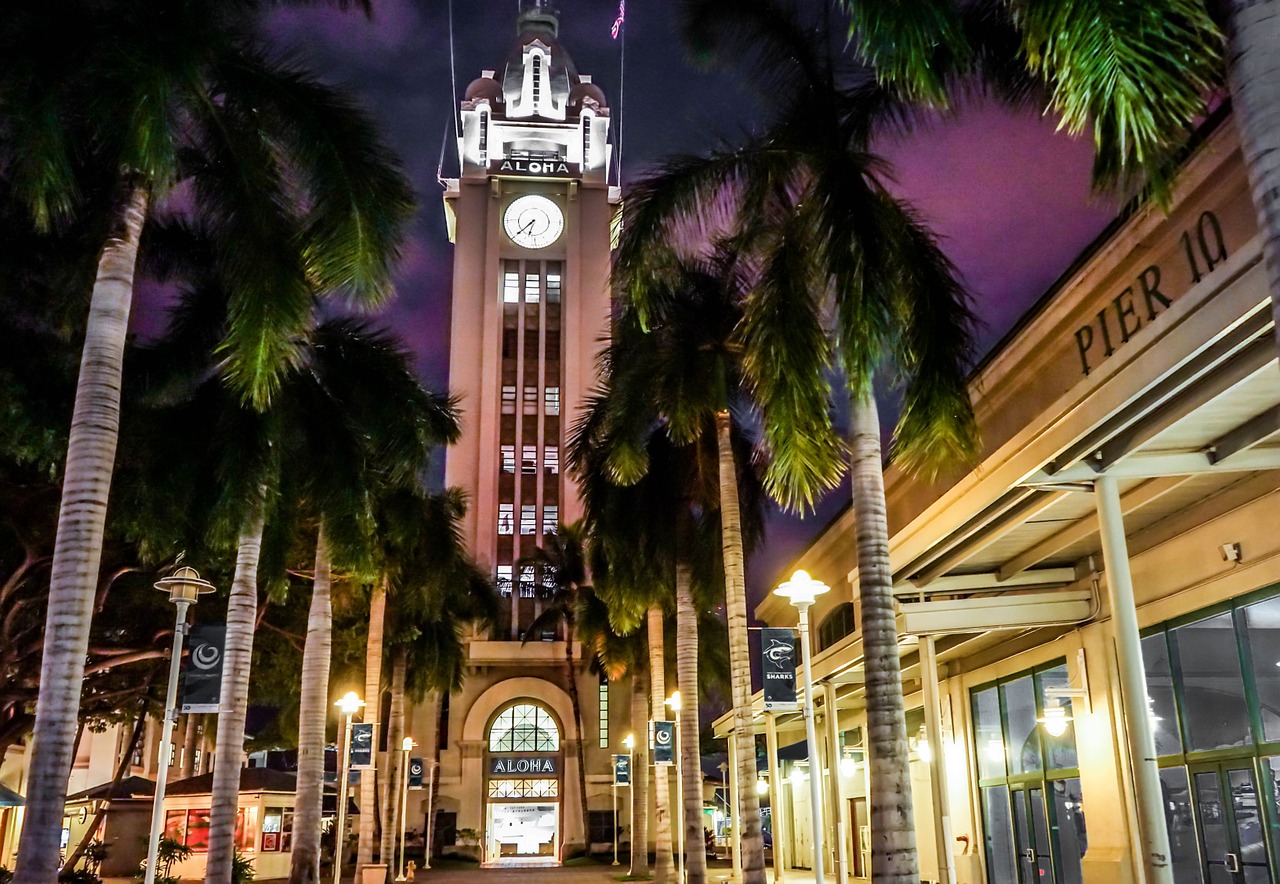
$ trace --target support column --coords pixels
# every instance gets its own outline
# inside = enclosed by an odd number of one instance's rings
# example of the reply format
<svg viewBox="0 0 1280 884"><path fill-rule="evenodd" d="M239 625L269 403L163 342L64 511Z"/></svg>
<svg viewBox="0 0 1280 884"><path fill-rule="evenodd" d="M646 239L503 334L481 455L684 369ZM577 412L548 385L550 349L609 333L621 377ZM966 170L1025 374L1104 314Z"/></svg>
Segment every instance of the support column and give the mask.
<svg viewBox="0 0 1280 884"><path fill-rule="evenodd" d="M1139 630L1117 481L1113 476L1099 476L1094 482L1101 534L1107 588L1119 668L1125 729L1132 768L1143 853L1142 862L1149 884L1173 884L1170 849L1163 807L1163 800L1147 701L1145 669L1141 651Z"/></svg>
<svg viewBox="0 0 1280 884"><path fill-rule="evenodd" d="M932 752L932 763L928 765L935 823L934 830L938 867L937 884L952 884L956 881L954 856L952 849L953 840L945 759L946 753L942 735L939 678L935 641L933 635L920 636L919 643L926 733Z"/></svg>
<svg viewBox="0 0 1280 884"><path fill-rule="evenodd" d="M742 880L741 825L741 817L739 796L740 780L737 763L729 763L729 781L730 797L729 806L731 814L731 880L738 881ZM739 735L732 731L728 736L728 751L731 761L737 758Z"/></svg>
<svg viewBox="0 0 1280 884"><path fill-rule="evenodd" d="M849 877L848 838L850 827L848 804L843 794L840 767L842 760L839 736L839 726L835 686L830 683L823 683L825 729L828 748L828 771L833 818L835 822L835 857L836 879L839 884L846 884Z"/></svg>
<svg viewBox="0 0 1280 884"><path fill-rule="evenodd" d="M785 880L785 845L789 845L790 831L786 808L783 797L783 780L778 759L778 745L775 716L772 711L765 711L767 763L768 763L773 841L774 877L775 884L783 884ZM786 837L782 836L785 827Z"/></svg>

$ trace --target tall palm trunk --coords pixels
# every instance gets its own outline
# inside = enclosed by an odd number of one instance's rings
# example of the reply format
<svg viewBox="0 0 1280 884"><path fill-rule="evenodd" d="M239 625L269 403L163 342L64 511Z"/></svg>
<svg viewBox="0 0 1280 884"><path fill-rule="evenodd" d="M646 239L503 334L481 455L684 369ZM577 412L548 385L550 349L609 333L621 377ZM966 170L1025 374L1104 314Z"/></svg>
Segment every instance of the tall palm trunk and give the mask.
<svg viewBox="0 0 1280 884"><path fill-rule="evenodd" d="M428 721L430 722L423 751L423 758L427 761L428 795L425 799L430 808L430 814L424 818L423 838L424 842L424 855L428 860L432 857L435 827L435 818L439 805L439 788L440 776L439 759L442 695L439 691L431 691L428 695Z"/></svg>
<svg viewBox="0 0 1280 884"><path fill-rule="evenodd" d="M731 674L731 698L738 749L737 758L732 760L738 767L739 794L735 796L737 817L732 823L738 827L744 884L765 884L764 851L759 800L754 786L757 774L751 702L752 691L744 560L736 462L731 443L731 412L721 410L716 416L723 555L725 574L726 604Z"/></svg>
<svg viewBox="0 0 1280 884"><path fill-rule="evenodd" d="M654 774L656 844L655 849L654 880L660 884L664 884L672 875L673 857L669 766L660 768L655 765ZM647 629L649 658L651 717L655 720L665 720L665 673L664 622L661 609L656 605L648 607L647 616Z"/></svg>
<svg viewBox="0 0 1280 884"><path fill-rule="evenodd" d="M331 567L322 524L317 534L314 581L303 654L299 715L297 780L290 878L291 884L313 884L319 880L324 769L332 632Z"/></svg>
<svg viewBox="0 0 1280 884"><path fill-rule="evenodd" d="M1229 85L1259 227L1263 235L1263 251L1274 316L1280 317L1280 92L1280 64L1276 52L1280 39L1280 4L1272 0L1231 0L1226 4L1229 12Z"/></svg>
<svg viewBox="0 0 1280 884"><path fill-rule="evenodd" d="M919 882L899 651L889 555L889 543L878 410L873 393L853 403L851 452L852 480L865 664L869 768L872 880L878 884Z"/></svg>
<svg viewBox="0 0 1280 884"><path fill-rule="evenodd" d="M140 235L148 208L148 193L136 185L129 192L101 254L92 293L71 424L48 599L39 692L36 707L26 804L15 879L33 884L51 884L58 875L62 823L76 729L109 494L118 435L124 351Z"/></svg>
<svg viewBox="0 0 1280 884"><path fill-rule="evenodd" d="M575 662L573 653L574 617L567 612L565 618L565 660L567 685L575 720L574 725L577 736L576 745L577 776L581 811L581 821L585 852L590 853L590 834L587 797L585 762L585 735Z"/></svg>
<svg viewBox="0 0 1280 884"><path fill-rule="evenodd" d="M234 849L234 831L238 806L239 781L244 747L244 733L257 606L257 572L264 528L263 503L259 500L257 509L239 541L236 567L228 604L223 673L218 716L205 884L230 884Z"/></svg>
<svg viewBox="0 0 1280 884"><path fill-rule="evenodd" d="M195 768L195 756L199 749L197 742L197 735L201 727L202 715L195 713L191 713L186 716L184 736L184 744L180 768L180 778L188 778L192 776Z"/></svg>
<svg viewBox="0 0 1280 884"><path fill-rule="evenodd" d="M631 779L631 813L632 823L630 837L631 852L629 876L633 878L649 877L648 846L648 791L649 779L647 729L648 696L643 672L637 671L630 674L631 696L630 712L632 732L635 743L632 752L630 775Z"/></svg>
<svg viewBox="0 0 1280 884"><path fill-rule="evenodd" d="M698 610L693 599L690 568L685 564L679 564L676 571L676 636L677 674L682 700L677 716L681 748L681 773L686 877L689 884L702 884L706 879L706 855L702 825L702 785L698 706Z"/></svg>
<svg viewBox="0 0 1280 884"><path fill-rule="evenodd" d="M380 851L380 862L387 864L389 870L394 870L396 845L399 829L399 799L402 791L400 761L405 730L405 688L407 676L407 651L401 644L393 653L390 690L391 696L385 769L385 786L380 814L383 824Z"/></svg>
<svg viewBox="0 0 1280 884"><path fill-rule="evenodd" d="M380 582L374 584L371 594L365 665L365 705L362 720L367 723L374 722L376 731L381 708L381 677L387 582L385 576ZM363 865L372 862L373 848L377 835L377 815L375 811L378 800L378 782L375 771L363 771L359 791L359 805L360 813L355 880L359 880Z"/></svg>

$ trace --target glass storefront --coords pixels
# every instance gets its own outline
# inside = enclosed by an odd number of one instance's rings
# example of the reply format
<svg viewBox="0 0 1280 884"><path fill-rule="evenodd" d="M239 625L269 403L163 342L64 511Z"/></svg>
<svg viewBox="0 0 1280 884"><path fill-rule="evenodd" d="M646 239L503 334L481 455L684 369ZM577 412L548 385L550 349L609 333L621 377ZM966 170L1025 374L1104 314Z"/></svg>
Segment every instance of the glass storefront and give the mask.
<svg viewBox="0 0 1280 884"><path fill-rule="evenodd" d="M1067 719L1071 718L1071 699L1053 691L1069 687L1065 663L1057 662L976 688L971 693L988 881L1016 884L1082 884L1081 860L1088 846L1074 734L1069 720L1060 736L1049 734L1041 724L1047 706L1062 705Z"/></svg>
<svg viewBox="0 0 1280 884"><path fill-rule="evenodd" d="M559 726L543 706L523 700L499 712L489 728L486 758L486 861L545 859L556 856L559 833L561 781L563 761Z"/></svg>
<svg viewBox="0 0 1280 884"><path fill-rule="evenodd" d="M1147 631L1142 641L1150 713L1159 760L1175 876L1177 884L1262 884L1278 880L1276 862L1280 847L1280 793L1277 789L1280 766L1280 597L1272 589L1172 621Z"/></svg>

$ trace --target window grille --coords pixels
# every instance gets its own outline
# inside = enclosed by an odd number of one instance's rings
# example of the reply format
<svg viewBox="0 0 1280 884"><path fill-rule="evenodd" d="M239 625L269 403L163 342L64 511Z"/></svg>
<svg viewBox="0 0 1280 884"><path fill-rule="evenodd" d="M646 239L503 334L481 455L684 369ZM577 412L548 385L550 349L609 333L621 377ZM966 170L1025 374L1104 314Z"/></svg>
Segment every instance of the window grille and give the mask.
<svg viewBox="0 0 1280 884"><path fill-rule="evenodd" d="M538 273L534 272L525 274L525 299L526 303L538 303L540 299L540 281Z"/></svg>
<svg viewBox="0 0 1280 884"><path fill-rule="evenodd" d="M558 798L558 779L501 779L503 780L489 780L488 797L493 799L546 798Z"/></svg>
<svg viewBox="0 0 1280 884"><path fill-rule="evenodd" d="M545 406L545 413L550 416L560 415L560 388L556 386L554 387L547 387L544 392Z"/></svg>
<svg viewBox="0 0 1280 884"><path fill-rule="evenodd" d="M549 303L559 303L561 299L562 279L559 262L547 266L549 267L546 276L546 298Z"/></svg>
<svg viewBox="0 0 1280 884"><path fill-rule="evenodd" d="M545 505L543 508L543 530L544 534L548 534L555 533L558 525L559 516L558 509L558 505Z"/></svg>
<svg viewBox="0 0 1280 884"><path fill-rule="evenodd" d="M526 703L513 706L500 713L490 728L489 737L489 752L553 752L559 750L559 729L549 713L541 707L533 704Z"/></svg>
<svg viewBox="0 0 1280 884"><path fill-rule="evenodd" d="M607 748L609 744L609 685L606 678L601 677L598 689L599 737L599 748Z"/></svg>
<svg viewBox="0 0 1280 884"><path fill-rule="evenodd" d="M524 445L522 448L522 472L525 474L534 474L537 469L537 449L536 445Z"/></svg>
<svg viewBox="0 0 1280 884"><path fill-rule="evenodd" d="M488 156L487 141L488 143L489 112L487 108L481 111L479 118L479 151L481 164L487 164Z"/></svg>
<svg viewBox="0 0 1280 884"><path fill-rule="evenodd" d="M515 469L515 445L503 444L501 447L502 472L507 473L514 473Z"/></svg>
<svg viewBox="0 0 1280 884"><path fill-rule="evenodd" d="M536 531L536 506L532 504L524 504L521 506L520 535L534 535Z"/></svg>
<svg viewBox="0 0 1280 884"><path fill-rule="evenodd" d="M508 270L504 273L503 282L503 303L518 303L520 298L520 279L518 271Z"/></svg>
<svg viewBox="0 0 1280 884"><path fill-rule="evenodd" d="M516 390L515 385L503 385L501 392L501 414L515 414Z"/></svg>
<svg viewBox="0 0 1280 884"><path fill-rule="evenodd" d="M496 587L500 595L505 597L509 597L512 591L513 566L508 564L506 565L498 565L496 571Z"/></svg>
<svg viewBox="0 0 1280 884"><path fill-rule="evenodd" d="M549 445L544 447L544 464L547 472L551 474L559 474L559 455L558 446L554 445Z"/></svg>
<svg viewBox="0 0 1280 884"><path fill-rule="evenodd" d="M526 386L524 389L523 412L526 415L536 415L537 411L537 386Z"/></svg>
<svg viewBox="0 0 1280 884"><path fill-rule="evenodd" d="M531 60L532 78L532 98L535 110L537 109L540 103L541 87L541 58L540 54L534 53Z"/></svg>
<svg viewBox="0 0 1280 884"><path fill-rule="evenodd" d="M535 589L534 568L531 566L524 566L520 568L519 584L520 598L533 598L536 594Z"/></svg>
<svg viewBox="0 0 1280 884"><path fill-rule="evenodd" d="M514 505L510 503L499 503L498 526L498 533L501 535L512 535L514 531Z"/></svg>

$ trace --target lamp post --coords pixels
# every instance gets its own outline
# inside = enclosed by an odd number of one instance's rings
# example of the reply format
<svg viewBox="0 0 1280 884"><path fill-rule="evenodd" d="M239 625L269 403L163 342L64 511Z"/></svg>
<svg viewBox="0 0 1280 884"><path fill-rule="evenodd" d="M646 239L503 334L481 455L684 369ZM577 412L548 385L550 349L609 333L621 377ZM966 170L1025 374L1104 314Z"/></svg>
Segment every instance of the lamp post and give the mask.
<svg viewBox="0 0 1280 884"><path fill-rule="evenodd" d="M430 869L430 855L432 851L434 822L433 815L433 799L436 771L438 762L434 759L428 761L429 774L428 779L428 789L424 846L424 856L423 869Z"/></svg>
<svg viewBox="0 0 1280 884"><path fill-rule="evenodd" d="M408 788L407 777L409 752L418 745L411 738L406 736L402 741L401 778L401 792L399 805L400 843L399 872L395 880L401 882L406 880L404 873L405 865L405 850Z"/></svg>
<svg viewBox="0 0 1280 884"><path fill-rule="evenodd" d="M678 881L685 881L685 812L683 798L683 784L680 712L681 706L681 693L677 690L665 701L665 705L672 709L676 714L675 739L675 750L677 781L677 802L679 810L678 857Z"/></svg>
<svg viewBox="0 0 1280 884"><path fill-rule="evenodd" d="M172 732L176 717L177 691L182 652L187 630L186 620L189 607L198 601L199 596L213 591L214 585L200 578L196 569L184 566L154 584L155 588L169 593L169 599L175 606L176 610L165 711L159 750L155 794L149 834L145 884L154 884L158 857L158 847L164 824L164 801L172 742Z"/></svg>
<svg viewBox="0 0 1280 884"><path fill-rule="evenodd" d="M814 856L813 867L816 883L821 884L824 880L824 856L821 769L816 759L817 742L815 726L808 613L809 608L817 596L829 591L828 586L811 578L804 570L797 570L789 581L783 583L774 591L777 595L788 599L799 613L799 630L804 672L804 716L807 742L810 759L810 793Z"/></svg>
<svg viewBox="0 0 1280 884"><path fill-rule="evenodd" d="M628 734L623 741L623 745L627 748L629 788L634 790L634 782L633 754L635 739L633 734ZM635 850L634 837L634 816L635 808L634 791L629 793L629 802L629 838L630 852L632 856L632 866L634 869L634 854ZM615 832L616 828L616 809L615 811ZM642 845L643 850L647 845Z"/></svg>
<svg viewBox="0 0 1280 884"><path fill-rule="evenodd" d="M341 752L338 759L340 775L337 803L337 812L335 832L334 884L340 884L342 861L345 844L346 805L347 797L352 724L352 718L365 703L353 692L349 692L335 703L344 715L344 725Z"/></svg>

